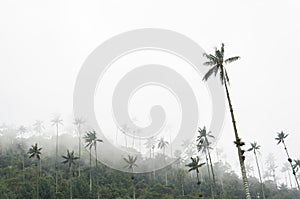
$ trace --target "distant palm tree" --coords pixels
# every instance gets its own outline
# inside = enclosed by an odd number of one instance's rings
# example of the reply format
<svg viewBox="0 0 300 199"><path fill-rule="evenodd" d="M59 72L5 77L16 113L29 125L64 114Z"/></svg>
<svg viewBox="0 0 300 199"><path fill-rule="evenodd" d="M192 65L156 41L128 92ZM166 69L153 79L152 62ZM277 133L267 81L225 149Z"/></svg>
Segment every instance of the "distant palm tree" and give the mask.
<svg viewBox="0 0 300 199"><path fill-rule="evenodd" d="M285 162L283 165L282 170L281 168L281 172L285 173L286 176L286 173L289 179L290 186L292 189L293 186L291 181L290 170L291 169L289 163ZM286 178L286 184L288 187L288 183Z"/></svg>
<svg viewBox="0 0 300 199"><path fill-rule="evenodd" d="M154 137L150 137L150 139L149 137L144 145L147 146L145 147L149 149L150 155L150 159L151 157L151 150L153 149L154 151L154 148L157 142L157 139ZM154 159L154 154L153 157Z"/></svg>
<svg viewBox="0 0 300 199"><path fill-rule="evenodd" d="M73 197L72 190L72 181L73 173L72 166L75 165L75 160L79 159L79 157L75 157L74 152L73 150L70 154L69 150L67 150L67 154L65 157L63 154L64 161L61 163L66 164L68 164L69 172L69 183L70 189L69 187L70 195L70 199L74 198Z"/></svg>
<svg viewBox="0 0 300 199"><path fill-rule="evenodd" d="M36 133L37 133L38 139L40 139L40 137L42 133L42 132L45 128L43 124L43 121L39 120L36 120L36 121L33 125L34 128L33 128ZM40 174L41 172L41 168L42 166L41 161L43 160L39 159L40 163L39 166L40 164ZM39 144L38 142L37 144Z"/></svg>
<svg viewBox="0 0 300 199"><path fill-rule="evenodd" d="M41 153L42 148L39 148L37 142L36 144L31 146L31 147L28 151L27 153L29 154L29 158L36 158L37 162L36 163L37 172L36 175L36 184L37 182L36 193L37 199L39 198L39 168L38 164L40 159Z"/></svg>
<svg viewBox="0 0 300 199"><path fill-rule="evenodd" d="M169 144L169 142L164 140L163 136L158 142L158 147L159 149L163 149L163 154L164 160L165 162L165 149ZM168 180L167 171L165 173L165 182L166 186L168 184Z"/></svg>
<svg viewBox="0 0 300 199"><path fill-rule="evenodd" d="M201 183L199 177L199 168L203 166L206 163L200 163L200 160L198 156L195 158L191 157L191 161L193 161L188 164L185 166L189 167L189 168L188 172L195 171L197 176L197 184L199 188L199 197L203 197L201 193L200 195L200 185Z"/></svg>
<svg viewBox="0 0 300 199"><path fill-rule="evenodd" d="M55 165L55 183L56 187L55 190L57 194L58 191L58 161L57 163L58 159L58 139L59 125L63 125L63 120L59 118L61 117L59 116L55 116L57 117L53 117L55 118L51 120L52 126L56 126L56 148Z"/></svg>
<svg viewBox="0 0 300 199"><path fill-rule="evenodd" d="M203 80L207 81L212 75L213 74L215 74L215 77L219 72L221 82L225 87L227 98L228 103L231 115L232 122L234 130L235 136L235 142L234 142L238 150L238 154L240 165L245 193L247 199L251 199L248 181L244 162L245 156L242 155L245 151L241 149L241 145L242 146L246 144L240 140L242 139L239 136L236 125L236 121L234 115L233 109L230 96L228 87L229 81L229 77L226 70L225 65L231 63L241 58L238 56L231 57L226 59L224 57L224 46L223 42L220 50L216 48L215 49L214 55L212 54L208 54L204 53L203 56L207 58L208 61L203 64L205 65L213 67L212 68L208 70L203 79Z"/></svg>
<svg viewBox="0 0 300 199"><path fill-rule="evenodd" d="M128 155L128 158L123 158L123 160L128 164L124 167L130 170L132 174L131 179L132 179L133 193L133 199L135 199L135 193L134 178L134 168L138 166L136 163L137 159L137 156L133 157L135 156L132 156Z"/></svg>
<svg viewBox="0 0 300 199"><path fill-rule="evenodd" d="M24 147L24 135L27 131L27 128L22 125L21 125L18 130L19 133L21 138L21 145L22 147L20 148L24 149L25 145ZM23 183L25 180L25 171L24 173L25 167L25 155L22 151L22 169Z"/></svg>
<svg viewBox="0 0 300 199"><path fill-rule="evenodd" d="M81 118L75 118L74 122L72 123L76 126L78 135L78 160L79 158L78 167L78 175L80 178L81 171L80 166L81 150L81 129L82 125L86 122Z"/></svg>
<svg viewBox="0 0 300 199"><path fill-rule="evenodd" d="M39 120L36 120L36 121L33 125L34 128L33 128L35 132L36 132L38 136L41 136L42 132L45 128L43 124L43 121Z"/></svg>
<svg viewBox="0 0 300 199"><path fill-rule="evenodd" d="M197 137L197 145L198 151L203 151L204 154L205 152L206 157L206 161L208 156L209 160L210 164L209 165L207 161L207 166L209 167L210 165L210 171L211 169L213 183L212 190L212 198L215 198L216 196L216 186L215 175L211 158L210 151L210 143L208 140L208 138L214 138L211 131L207 132L206 129L205 125L202 129L200 127L198 131L199 135ZM208 172L209 174L209 170L208 168Z"/></svg>
<svg viewBox="0 0 300 199"><path fill-rule="evenodd" d="M263 193L263 199L266 199L265 195L264 186L262 180L260 169L257 157L257 153L256 153L260 148L262 146L258 145L255 141L254 143L251 143L251 148L248 149L248 151L253 151L255 158L258 171L260 181L261 185L262 195Z"/></svg>
<svg viewBox="0 0 300 199"><path fill-rule="evenodd" d="M282 131L279 133L277 133L277 137L274 139L278 141L277 144L278 144L282 143L284 146L284 148L288 158L288 162L289 162L293 172L293 174L295 178L297 185L298 189L300 190L299 184L296 174L296 172L293 166L292 161L292 160L289 155L284 139L287 138L288 134L286 134Z"/></svg>
<svg viewBox="0 0 300 199"><path fill-rule="evenodd" d="M86 147L89 147L90 153L90 169L91 167L91 148L93 148L94 146L95 155L96 161L95 159L96 169L96 175L97 193L99 199L100 195L99 197L98 180L98 167L97 150L97 142L103 142L103 140L97 138L96 132L95 130L91 130L85 133L87 134L84 137L86 144L87 142ZM91 178L92 178L91 173L91 169L90 171L90 192L91 190L92 181Z"/></svg>

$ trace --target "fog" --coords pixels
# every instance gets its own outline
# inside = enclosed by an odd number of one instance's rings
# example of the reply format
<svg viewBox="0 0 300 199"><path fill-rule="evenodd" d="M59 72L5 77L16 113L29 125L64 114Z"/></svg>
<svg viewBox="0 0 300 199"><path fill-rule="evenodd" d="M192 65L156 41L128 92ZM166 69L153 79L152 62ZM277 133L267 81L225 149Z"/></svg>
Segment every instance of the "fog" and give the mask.
<svg viewBox="0 0 300 199"><path fill-rule="evenodd" d="M262 146L260 151L262 164L270 153L274 154L278 167L277 172L280 180L284 180L279 171L286 159L283 149L275 140L276 132L284 131L290 135L286 140L290 154L295 159L300 157L297 142L300 138L299 114L300 110L300 94L296 87L300 84L298 61L298 54L300 47L299 3L295 1L273 1L269 0L261 1L209 1L203 2L194 0L184 4L180 1L110 1L105 2L91 1L87 2L73 1L53 1L49 2L33 1L1 1L0 6L0 51L1 55L0 64L0 123L12 125L17 129L21 124L30 129L35 120L43 120L46 128L45 136L55 136L55 129L49 124L54 114L61 114L65 123L60 132L74 135L73 123L73 92L77 75L85 59L96 47L106 40L117 34L134 29L149 27L169 29L184 34L202 46L206 52L210 53L224 41L227 56L241 55L241 60L229 66L227 70L231 79L230 90L234 109L241 138L245 141L248 148L250 142L256 141ZM222 156L239 172L236 150L233 143L234 137L229 111L227 111L223 129L216 146L223 151ZM147 115L135 113L140 116L141 124L146 123ZM201 124L208 125L209 119ZM217 160L216 152L212 157Z"/></svg>

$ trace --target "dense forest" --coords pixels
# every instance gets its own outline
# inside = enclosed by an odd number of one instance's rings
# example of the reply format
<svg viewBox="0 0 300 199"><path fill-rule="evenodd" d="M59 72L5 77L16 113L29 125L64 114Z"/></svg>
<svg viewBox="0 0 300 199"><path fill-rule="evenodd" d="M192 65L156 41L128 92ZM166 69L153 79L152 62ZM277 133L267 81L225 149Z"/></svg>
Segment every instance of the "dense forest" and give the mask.
<svg viewBox="0 0 300 199"><path fill-rule="evenodd" d="M195 143L185 143L188 148L183 155L176 152L175 163L165 168L151 173L135 174L130 172L135 166L135 158L130 156L124 158L124 166L128 167L128 173L114 170L96 161L95 156L90 156L90 151L97 142L101 147L101 140L91 131L84 132L82 136L82 149L78 145L78 136L69 134L61 134L57 136L47 137L40 134L42 122L37 122L32 130L37 132L29 136L22 136L29 130L24 127L14 127L5 125L1 126L0 159L0 199L6 199L43 198L41 199L60 198L138 198L142 199L157 198L199 198L199 194L204 198L220 198L224 199L245 198L241 178L233 171L229 163L221 159L211 164L205 160L208 150L202 147ZM300 198L300 192L294 185L293 179L289 175L291 183L278 184L271 178L266 178L263 183L265 198L276 199L293 199ZM253 198L262 198L261 185L258 177L248 174L249 188ZM200 141L205 129L199 129L198 144L204 141ZM212 179L210 167L214 170L215 187ZM56 141L58 141L57 150L58 155L56 159ZM158 154L153 159L158 158L163 154ZM288 168L281 172L289 172ZM158 141L154 147L159 147Z"/></svg>

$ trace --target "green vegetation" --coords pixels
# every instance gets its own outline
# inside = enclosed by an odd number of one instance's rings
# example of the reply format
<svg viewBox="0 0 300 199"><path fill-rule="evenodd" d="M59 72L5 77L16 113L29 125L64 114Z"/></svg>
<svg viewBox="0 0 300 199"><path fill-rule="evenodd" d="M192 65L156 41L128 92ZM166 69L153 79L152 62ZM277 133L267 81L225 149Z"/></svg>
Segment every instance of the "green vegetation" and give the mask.
<svg viewBox="0 0 300 199"><path fill-rule="evenodd" d="M201 162L205 161L205 158L201 159L202 155L192 157L192 162L190 162L189 150L181 152L177 151L177 160L170 166L165 169L156 171L155 179L151 173L132 175L133 169L137 166L136 161L137 158L132 156L124 157L124 167L128 168L128 173L117 171L107 167L101 163L97 164L98 170L96 170L96 159L90 153L99 138L95 138L94 131L88 131L85 135L85 139L92 140L86 150L82 150L82 155L80 161L76 152L78 149L78 137L64 134L58 136L59 144L57 169L55 169L56 161L56 136L49 138L38 136L32 136L27 138L19 137L20 133L18 128L11 127L1 128L0 153L0 198L7 199L41 198L42 199L74 198L91 199L98 198L98 193L100 198L118 198L159 199L163 198L167 199L176 198L199 198L199 194L205 198L212 198L211 185L207 169ZM227 162L221 160L217 162L212 162L215 174L217 197L224 199L243 198L245 197L242 180L238 177ZM300 198L300 192L296 189L287 188L287 184L282 184L277 188L272 180L266 180L263 182L265 190L265 197L271 199L293 199ZM262 198L260 180L250 175L249 180L249 188L252 196L257 196L259 193ZM299 167L299 159L292 164L297 171ZM195 139L195 144L190 143L188 148L197 148ZM168 175L168 185L165 185L165 178L166 172ZM81 173L80 177L78 172L79 162L81 167ZM58 188L56 193L56 171L57 175ZM31 145L38 141L40 143ZM41 167L38 166L42 163Z"/></svg>

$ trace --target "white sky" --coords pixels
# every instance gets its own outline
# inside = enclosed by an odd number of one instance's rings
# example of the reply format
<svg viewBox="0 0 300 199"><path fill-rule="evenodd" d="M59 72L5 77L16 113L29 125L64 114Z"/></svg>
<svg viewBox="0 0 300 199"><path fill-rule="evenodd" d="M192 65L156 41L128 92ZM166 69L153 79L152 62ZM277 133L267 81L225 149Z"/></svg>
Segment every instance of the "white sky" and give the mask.
<svg viewBox="0 0 300 199"><path fill-rule="evenodd" d="M52 113L60 112L66 117L70 117L72 110L72 98L74 85L77 74L83 62L92 50L110 37L129 30L148 27L170 29L186 35L201 45L208 52L212 52L213 48L224 41L227 55L239 55L243 59L231 65L228 69L231 80L231 93L239 131L243 140L247 142L256 140L262 147L262 154L274 153L278 160L285 158L283 148L277 145L274 139L277 131L284 130L290 134L287 141L291 155L295 158L300 158L299 150L297 144L300 139L299 110L300 93L297 88L300 83L299 73L300 31L300 3L296 0L276 1L272 0L222 1L207 1L193 0L187 1L171 0L159 1L125 0L95 1L20 1L0 1L0 10L0 122L30 125L36 119L50 120ZM235 149L233 143L233 133L229 116L225 124L223 133L218 145L224 148L228 159L237 161Z"/></svg>

